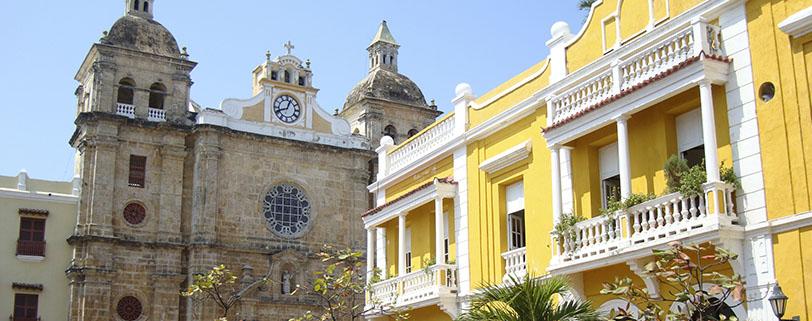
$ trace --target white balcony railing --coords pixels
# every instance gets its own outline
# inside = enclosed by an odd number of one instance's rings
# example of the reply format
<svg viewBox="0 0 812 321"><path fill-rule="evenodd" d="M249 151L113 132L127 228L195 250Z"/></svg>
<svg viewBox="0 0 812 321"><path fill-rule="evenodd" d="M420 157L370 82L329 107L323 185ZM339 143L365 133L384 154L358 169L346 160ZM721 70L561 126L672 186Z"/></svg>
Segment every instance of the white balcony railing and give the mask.
<svg viewBox="0 0 812 321"><path fill-rule="evenodd" d="M449 114L451 115L441 120L395 148L388 154L389 162L388 173L393 173L405 167L412 162L428 153L435 148L449 141L454 137L455 114Z"/></svg>
<svg viewBox="0 0 812 321"><path fill-rule="evenodd" d="M401 307L409 305L416 305L426 302L430 300L439 299L444 296L455 295L458 286L457 279L457 267L454 265L434 265L427 268L416 271L400 276L395 277L373 284L371 287L369 295L372 304L388 308L393 307Z"/></svg>
<svg viewBox="0 0 812 321"><path fill-rule="evenodd" d="M636 87L654 80L666 74L674 68L699 56L701 51L707 55L720 56L724 54L721 45L721 32L719 27L699 21L665 37L661 40L629 51L629 56L620 56L620 60L612 62L607 61L595 67L594 71L573 83L577 85L564 87L571 88L555 94L555 98L551 102L551 110L552 116L548 125L555 125L582 114L612 97L617 96Z"/></svg>
<svg viewBox="0 0 812 321"><path fill-rule="evenodd" d="M165 110L161 109L153 108L148 108L148 115L147 119L150 121L165 121L166 119L166 115Z"/></svg>
<svg viewBox="0 0 812 321"><path fill-rule="evenodd" d="M694 231L708 232L723 226L738 224L738 217L735 212L732 193L735 189L730 185L722 183L706 184L705 193L693 196L684 196L679 193L673 193L640 204L623 211L619 211L612 217L600 216L577 223L567 235L553 234L553 265L568 265L588 261L591 257L639 249L646 249L653 245L652 241L664 239L679 239L691 236ZM706 195L713 195L710 201L706 200ZM719 203L713 200L719 198Z"/></svg>
<svg viewBox="0 0 812 321"><path fill-rule="evenodd" d="M505 274L502 281L506 282L510 281L511 276L518 279L523 279L527 274L526 248L522 247L523 248L514 249L506 252L501 255L505 261Z"/></svg>
<svg viewBox="0 0 812 321"><path fill-rule="evenodd" d="M134 118L135 114L135 106L130 104L118 103L117 102L116 109L116 114L124 116L131 118Z"/></svg>

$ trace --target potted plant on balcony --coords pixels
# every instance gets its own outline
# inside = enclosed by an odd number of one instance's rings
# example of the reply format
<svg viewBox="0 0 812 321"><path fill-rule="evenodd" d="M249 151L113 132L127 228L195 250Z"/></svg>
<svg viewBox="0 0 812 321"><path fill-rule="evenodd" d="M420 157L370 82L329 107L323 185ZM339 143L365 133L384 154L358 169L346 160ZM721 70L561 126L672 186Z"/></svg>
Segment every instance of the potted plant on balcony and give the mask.
<svg viewBox="0 0 812 321"><path fill-rule="evenodd" d="M553 232L558 235L561 241L568 241L571 243L576 240L576 236L575 225L579 222L586 220L583 216L577 214L569 213L563 213L560 218L559 222L554 226Z"/></svg>

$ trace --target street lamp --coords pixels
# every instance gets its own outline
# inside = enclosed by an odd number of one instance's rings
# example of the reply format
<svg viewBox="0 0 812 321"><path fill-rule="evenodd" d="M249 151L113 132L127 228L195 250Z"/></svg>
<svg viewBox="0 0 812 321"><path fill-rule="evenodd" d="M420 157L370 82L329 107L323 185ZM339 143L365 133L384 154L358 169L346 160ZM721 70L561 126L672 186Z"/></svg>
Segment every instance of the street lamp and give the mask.
<svg viewBox="0 0 812 321"><path fill-rule="evenodd" d="M785 313L788 298L782 291L780 286L777 283L773 286L772 293L768 299L769 301L775 316L781 321L800 321L800 316L794 316L790 319L782 319Z"/></svg>

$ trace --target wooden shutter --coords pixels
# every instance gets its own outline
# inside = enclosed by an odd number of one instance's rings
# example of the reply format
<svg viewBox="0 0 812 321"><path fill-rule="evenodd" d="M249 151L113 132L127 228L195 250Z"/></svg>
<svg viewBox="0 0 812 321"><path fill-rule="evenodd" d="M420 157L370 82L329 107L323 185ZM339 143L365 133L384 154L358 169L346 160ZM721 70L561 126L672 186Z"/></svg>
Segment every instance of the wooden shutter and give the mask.
<svg viewBox="0 0 812 321"><path fill-rule="evenodd" d="M34 294L26 294L19 293L15 294L14 307L14 320L36 320L38 316L38 295Z"/></svg>
<svg viewBox="0 0 812 321"><path fill-rule="evenodd" d="M135 187L144 187L145 181L146 157L144 156L130 155L129 174L129 178L128 185Z"/></svg>

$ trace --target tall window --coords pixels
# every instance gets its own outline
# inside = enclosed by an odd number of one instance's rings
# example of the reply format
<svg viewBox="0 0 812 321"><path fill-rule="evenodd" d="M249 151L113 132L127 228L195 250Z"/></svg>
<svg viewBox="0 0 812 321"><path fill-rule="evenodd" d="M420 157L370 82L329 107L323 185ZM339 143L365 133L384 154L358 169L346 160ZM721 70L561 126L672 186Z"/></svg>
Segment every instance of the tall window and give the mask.
<svg viewBox="0 0 812 321"><path fill-rule="evenodd" d="M604 147L599 150L599 160L602 200L602 206L606 207L611 200L620 200L620 194L621 196L618 156L618 147L617 142Z"/></svg>
<svg viewBox="0 0 812 321"><path fill-rule="evenodd" d="M149 12L149 4L146 0L143 5L143 11L145 12Z"/></svg>
<svg viewBox="0 0 812 321"><path fill-rule="evenodd" d="M133 3L133 10L139 10L139 0L135 0Z"/></svg>
<svg viewBox="0 0 812 321"><path fill-rule="evenodd" d="M410 273L412 270L412 237L411 228L406 228L405 233L405 261L406 273Z"/></svg>
<svg viewBox="0 0 812 321"><path fill-rule="evenodd" d="M164 102L166 94L166 88L163 84L159 83L155 83L150 86L149 105L150 108L159 109L164 109Z"/></svg>
<svg viewBox="0 0 812 321"><path fill-rule="evenodd" d="M508 242L509 250L524 248L526 244L525 227L525 212L524 191L523 180L506 187L506 203L508 234Z"/></svg>
<svg viewBox="0 0 812 321"><path fill-rule="evenodd" d="M444 262L448 263L450 260L450 241L449 234L450 236L449 229L450 231L449 222L449 215L448 211L443 213L444 229Z"/></svg>
<svg viewBox="0 0 812 321"><path fill-rule="evenodd" d="M128 78L124 78L120 80L118 89L117 100L118 103L123 104L134 105L134 91L135 83L132 79Z"/></svg>
<svg viewBox="0 0 812 321"><path fill-rule="evenodd" d="M17 250L17 255L32 256L44 256L45 244L44 235L45 237L45 219L39 218L21 217L20 220L19 232Z"/></svg>
<svg viewBox="0 0 812 321"><path fill-rule="evenodd" d="M134 187L144 187L145 183L146 156L130 155L129 170L129 174L128 185Z"/></svg>
<svg viewBox="0 0 812 321"><path fill-rule="evenodd" d="M286 70L284 72L284 81L289 83L291 81L290 78L290 72Z"/></svg>
<svg viewBox="0 0 812 321"><path fill-rule="evenodd" d="M34 321L38 319L38 295L34 294L30 294L16 293L14 301L14 310L13 321Z"/></svg>
<svg viewBox="0 0 812 321"><path fill-rule="evenodd" d="M392 125L387 125L384 129L383 135L391 137L396 144L397 143L396 140L397 132L396 128Z"/></svg>
<svg viewBox="0 0 812 321"><path fill-rule="evenodd" d="M704 159L704 142L701 116L701 112L698 108L682 114L676 117L676 123L678 146L680 156L687 161L689 167L701 164Z"/></svg>

